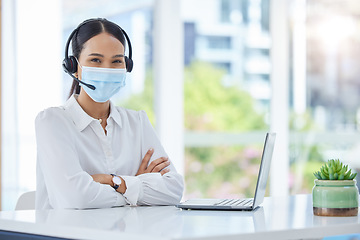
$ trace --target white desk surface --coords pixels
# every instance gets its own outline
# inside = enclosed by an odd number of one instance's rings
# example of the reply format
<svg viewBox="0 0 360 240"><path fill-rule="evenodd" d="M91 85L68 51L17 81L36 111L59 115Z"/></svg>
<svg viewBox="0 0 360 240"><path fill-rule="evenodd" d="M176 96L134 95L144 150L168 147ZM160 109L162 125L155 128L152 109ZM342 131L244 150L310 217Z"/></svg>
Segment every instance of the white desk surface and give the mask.
<svg viewBox="0 0 360 240"><path fill-rule="evenodd" d="M260 208L252 212L228 211L206 211L182 210L172 206L144 207L123 207L107 209L79 210L46 210L6 211L0 212L0 230L19 232L75 239L107 239L111 238L134 239L244 239L307 239L322 238L326 236L356 233L360 233L360 216L354 217L319 217L313 215L311 195L297 195L288 197L270 198L265 198L264 202Z"/></svg>

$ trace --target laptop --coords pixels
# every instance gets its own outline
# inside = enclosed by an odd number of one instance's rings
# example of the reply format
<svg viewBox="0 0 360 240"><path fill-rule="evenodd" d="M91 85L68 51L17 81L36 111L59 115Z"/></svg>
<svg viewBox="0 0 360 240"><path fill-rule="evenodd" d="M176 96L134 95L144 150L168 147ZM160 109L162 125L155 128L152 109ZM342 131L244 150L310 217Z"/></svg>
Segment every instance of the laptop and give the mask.
<svg viewBox="0 0 360 240"><path fill-rule="evenodd" d="M276 133L267 133L265 139L259 171L255 192L254 198L230 199L191 199L181 203L177 204L176 207L188 210L190 209L199 210L240 210L251 211L257 208L263 201L265 194L268 177L270 169L272 156L276 137Z"/></svg>

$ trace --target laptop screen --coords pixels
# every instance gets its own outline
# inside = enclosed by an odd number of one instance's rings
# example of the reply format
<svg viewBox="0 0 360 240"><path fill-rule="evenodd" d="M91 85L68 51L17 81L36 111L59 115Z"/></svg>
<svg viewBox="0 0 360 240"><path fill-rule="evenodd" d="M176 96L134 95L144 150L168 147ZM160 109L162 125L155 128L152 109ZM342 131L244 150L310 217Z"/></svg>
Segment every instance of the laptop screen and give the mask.
<svg viewBox="0 0 360 240"><path fill-rule="evenodd" d="M267 133L263 150L259 171L257 183L255 191L253 206L254 207L255 207L261 204L264 198L266 189L267 182L271 164L271 160L275 143L276 133Z"/></svg>

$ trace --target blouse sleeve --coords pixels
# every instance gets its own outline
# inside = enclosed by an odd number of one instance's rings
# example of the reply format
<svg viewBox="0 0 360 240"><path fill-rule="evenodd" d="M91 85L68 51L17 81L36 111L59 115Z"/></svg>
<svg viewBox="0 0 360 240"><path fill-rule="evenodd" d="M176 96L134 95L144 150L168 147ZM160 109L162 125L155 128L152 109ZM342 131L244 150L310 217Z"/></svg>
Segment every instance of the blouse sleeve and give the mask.
<svg viewBox="0 0 360 240"><path fill-rule="evenodd" d="M46 188L46 190L36 190L39 191L47 191L47 195L50 205L54 208L74 208L78 209L93 208L104 208L116 206L121 206L126 204L125 198L114 190L111 186L95 182L89 174L82 169L76 149L75 139L71 129L75 129L69 124L73 124L64 114L61 109L52 108L39 113L35 121L35 126L36 132L38 168L42 173ZM46 193L39 192L36 197L46 197Z"/></svg>
<svg viewBox="0 0 360 240"><path fill-rule="evenodd" d="M170 165L167 167L171 170L163 175L159 173L147 173L139 175L135 177L127 176L123 176L127 186L127 190L124 195L129 204L148 205L174 205L180 202L183 192L184 186L183 177L177 172L169 157ZM161 157L168 157L155 132L145 112L140 110L139 114L140 114L142 141L141 145L142 159L149 149L153 147L154 151L149 163Z"/></svg>

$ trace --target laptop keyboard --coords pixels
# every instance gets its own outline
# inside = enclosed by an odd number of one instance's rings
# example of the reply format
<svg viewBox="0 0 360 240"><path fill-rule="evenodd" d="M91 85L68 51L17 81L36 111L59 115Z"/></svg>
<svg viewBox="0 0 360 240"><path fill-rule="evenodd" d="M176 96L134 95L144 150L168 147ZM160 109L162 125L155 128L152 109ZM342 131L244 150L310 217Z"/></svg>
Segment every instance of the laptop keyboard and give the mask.
<svg viewBox="0 0 360 240"><path fill-rule="evenodd" d="M252 206L253 204L253 199L224 199L224 200L213 205L224 206Z"/></svg>

